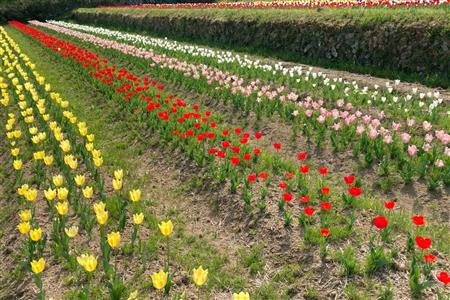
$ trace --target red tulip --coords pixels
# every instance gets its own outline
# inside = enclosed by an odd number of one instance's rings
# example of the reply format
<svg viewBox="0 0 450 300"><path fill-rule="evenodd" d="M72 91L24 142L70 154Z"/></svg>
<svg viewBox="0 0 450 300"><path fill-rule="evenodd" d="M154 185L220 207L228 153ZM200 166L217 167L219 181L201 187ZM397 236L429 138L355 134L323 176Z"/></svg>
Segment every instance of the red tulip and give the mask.
<svg viewBox="0 0 450 300"><path fill-rule="evenodd" d="M326 228L324 228L320 230L321 235L326 238L327 237L329 236L330 232L330 230Z"/></svg>
<svg viewBox="0 0 450 300"><path fill-rule="evenodd" d="M257 174L249 174L248 177L248 181L250 182L254 182L255 181L257 176L255 175Z"/></svg>
<svg viewBox="0 0 450 300"><path fill-rule="evenodd" d="M415 215L412 217L412 221L415 225L420 226L424 225L425 223L425 218L423 216L419 215Z"/></svg>
<svg viewBox="0 0 450 300"><path fill-rule="evenodd" d="M280 190L281 189L283 189L287 188L287 184L283 182L282 181L279 185Z"/></svg>
<svg viewBox="0 0 450 300"><path fill-rule="evenodd" d="M260 178L262 179L266 179L268 176L268 174L264 172L261 172L259 175Z"/></svg>
<svg viewBox="0 0 450 300"><path fill-rule="evenodd" d="M234 146L232 147L232 151L234 154L238 154L240 152L240 148L238 146Z"/></svg>
<svg viewBox="0 0 450 300"><path fill-rule="evenodd" d="M373 225L379 229L380 230L385 229L388 225L389 222L388 221L384 216L378 216L373 219Z"/></svg>
<svg viewBox="0 0 450 300"><path fill-rule="evenodd" d="M289 193L284 193L283 196L284 201L289 203L293 199L293 195Z"/></svg>
<svg viewBox="0 0 450 300"><path fill-rule="evenodd" d="M213 155L216 154L217 150L215 148L211 148L207 151L209 151L209 153Z"/></svg>
<svg viewBox="0 0 450 300"><path fill-rule="evenodd" d="M300 171L304 174L308 173L309 171L309 166L307 165L302 165L304 166L300 166Z"/></svg>
<svg viewBox="0 0 450 300"><path fill-rule="evenodd" d="M243 157L244 160L249 161L251 159L251 155L249 154L244 154Z"/></svg>
<svg viewBox="0 0 450 300"><path fill-rule="evenodd" d="M348 189L348 193L353 197L357 197L361 195L362 191L359 187L352 187Z"/></svg>
<svg viewBox="0 0 450 300"><path fill-rule="evenodd" d="M425 262L430 263L430 264L434 262L436 260L436 256L435 256L432 254L425 254L424 257Z"/></svg>
<svg viewBox="0 0 450 300"><path fill-rule="evenodd" d="M318 169L320 174L323 175L324 175L328 173L328 169L326 168L320 168Z"/></svg>
<svg viewBox="0 0 450 300"><path fill-rule="evenodd" d="M210 125L211 128L213 128L217 126L217 123L213 122L211 122Z"/></svg>
<svg viewBox="0 0 450 300"><path fill-rule="evenodd" d="M347 185L349 185L353 184L353 183L355 180L355 176L349 175L351 176L344 176L344 181L345 181Z"/></svg>
<svg viewBox="0 0 450 300"><path fill-rule="evenodd" d="M223 136L227 136L229 134L229 130L222 130L222 134Z"/></svg>
<svg viewBox="0 0 450 300"><path fill-rule="evenodd" d="M220 158L224 158L226 156L226 152L222 151L218 151L217 154L218 157Z"/></svg>
<svg viewBox="0 0 450 300"><path fill-rule="evenodd" d="M315 210L314 208L310 206L306 206L304 209L304 213L309 216L312 216L314 214Z"/></svg>
<svg viewBox="0 0 450 300"><path fill-rule="evenodd" d="M256 139L260 139L263 135L261 132L255 132L254 136L255 136Z"/></svg>
<svg viewBox="0 0 450 300"><path fill-rule="evenodd" d="M323 187L321 188L321 192L324 196L325 195L329 194L330 190L330 188L328 187Z"/></svg>
<svg viewBox="0 0 450 300"><path fill-rule="evenodd" d="M442 282L445 286L446 285L450 283L450 276L447 272L443 271L441 272L436 276L438 280Z"/></svg>
<svg viewBox="0 0 450 300"><path fill-rule="evenodd" d="M302 196L298 199L302 202L305 203L309 202L310 198L307 194L306 196Z"/></svg>
<svg viewBox="0 0 450 300"><path fill-rule="evenodd" d="M281 143L274 143L273 146L277 151L281 149Z"/></svg>
<svg viewBox="0 0 450 300"><path fill-rule="evenodd" d="M303 161L304 160L307 158L307 153L305 152L301 153L298 153L297 156L298 159Z"/></svg>
<svg viewBox="0 0 450 300"><path fill-rule="evenodd" d="M292 179L294 176L294 174L290 173L286 173L286 177L289 179Z"/></svg>
<svg viewBox="0 0 450 300"><path fill-rule="evenodd" d="M246 138L242 138L240 141L241 144L246 144L248 141L248 139Z"/></svg>
<svg viewBox="0 0 450 300"><path fill-rule="evenodd" d="M261 152L261 150L257 148L256 147L253 151L253 152L255 155L259 155Z"/></svg>
<svg viewBox="0 0 450 300"><path fill-rule="evenodd" d="M226 149L227 148L229 148L231 144L229 143L231 142L225 141L222 142L222 147Z"/></svg>
<svg viewBox="0 0 450 300"><path fill-rule="evenodd" d="M323 202L320 204L323 211L329 211L327 210L331 209L332 206L330 202Z"/></svg>
<svg viewBox="0 0 450 300"><path fill-rule="evenodd" d="M230 160L233 165L239 165L240 161L240 158L238 157L232 157Z"/></svg>
<svg viewBox="0 0 450 300"><path fill-rule="evenodd" d="M240 135L241 131L241 129L239 128L235 128L234 130L237 135Z"/></svg>
<svg viewBox="0 0 450 300"><path fill-rule="evenodd" d="M389 210L393 209L395 207L396 201L397 200L392 200L390 201L385 201L384 203L384 207Z"/></svg>
<svg viewBox="0 0 450 300"><path fill-rule="evenodd" d="M429 238L424 238L421 236L417 236L416 238L416 242L417 246L423 250L427 249L431 247L432 240Z"/></svg>

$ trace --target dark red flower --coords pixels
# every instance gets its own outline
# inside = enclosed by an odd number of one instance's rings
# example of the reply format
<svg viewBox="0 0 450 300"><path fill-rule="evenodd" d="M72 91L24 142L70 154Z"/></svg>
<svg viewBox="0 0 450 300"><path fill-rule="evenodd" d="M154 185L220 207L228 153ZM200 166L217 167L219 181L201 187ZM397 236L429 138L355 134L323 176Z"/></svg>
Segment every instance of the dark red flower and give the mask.
<svg viewBox="0 0 450 300"><path fill-rule="evenodd" d="M429 253L427 254L425 254L424 257L424 261L431 264L432 263L436 260L436 256L432 255L434 254Z"/></svg>
<svg viewBox="0 0 450 300"><path fill-rule="evenodd" d="M306 206L304 209L304 213L309 216L312 216L314 214L315 210L314 208L310 206Z"/></svg>
<svg viewBox="0 0 450 300"><path fill-rule="evenodd" d="M283 196L284 201L287 202L291 202L292 198L293 200L293 195L289 193L284 193Z"/></svg>
<svg viewBox="0 0 450 300"><path fill-rule="evenodd" d="M240 158L238 157L232 157L230 160L233 165L239 165L240 161Z"/></svg>
<svg viewBox="0 0 450 300"><path fill-rule="evenodd" d="M320 168L318 169L320 174L323 175L324 175L328 173L328 169L326 168Z"/></svg>
<svg viewBox="0 0 450 300"><path fill-rule="evenodd" d="M226 156L226 152L222 151L218 151L217 154L218 157L221 158L222 158Z"/></svg>
<svg viewBox="0 0 450 300"><path fill-rule="evenodd" d="M309 202L310 198L308 195L304 195L306 196L302 196L298 199L302 202L305 203Z"/></svg>
<svg viewBox="0 0 450 300"><path fill-rule="evenodd" d="M246 144L248 141L248 139L246 138L242 138L240 141L241 144Z"/></svg>
<svg viewBox="0 0 450 300"><path fill-rule="evenodd" d="M286 173L286 177L289 179L292 179L294 176L294 174L290 173Z"/></svg>
<svg viewBox="0 0 450 300"><path fill-rule="evenodd" d="M330 188L328 187L323 187L321 188L321 192L324 196L325 195L329 194L330 190Z"/></svg>
<svg viewBox="0 0 450 300"><path fill-rule="evenodd" d="M241 128L235 128L234 130L237 135L240 135L241 131Z"/></svg>
<svg viewBox="0 0 450 300"><path fill-rule="evenodd" d="M307 153L305 152L301 153L298 153L297 156L298 159L303 161L303 160L307 159Z"/></svg>
<svg viewBox="0 0 450 300"><path fill-rule="evenodd" d="M249 161L251 158L251 154L247 154L249 153L245 154L244 153L243 158L244 160Z"/></svg>
<svg viewBox="0 0 450 300"><path fill-rule="evenodd" d="M256 139L260 139L263 135L261 132L255 132L254 136L255 136Z"/></svg>
<svg viewBox="0 0 450 300"><path fill-rule="evenodd" d="M229 143L231 142L225 141L222 142L222 147L226 149L226 148L230 147L231 144Z"/></svg>
<svg viewBox="0 0 450 300"><path fill-rule="evenodd" d="M201 124L199 123L195 123L194 126L196 129L200 128L201 126Z"/></svg>
<svg viewBox="0 0 450 300"><path fill-rule="evenodd" d="M261 152L261 150L257 148L256 147L253 151L253 152L255 155L259 155Z"/></svg>
<svg viewBox="0 0 450 300"><path fill-rule="evenodd" d="M227 136L229 134L229 130L222 130L222 134L223 136Z"/></svg>
<svg viewBox="0 0 450 300"><path fill-rule="evenodd" d="M273 146L277 151L281 149L281 143L274 143Z"/></svg>
<svg viewBox="0 0 450 300"><path fill-rule="evenodd" d="M353 184L353 183L355 180L355 176L349 175L351 176L344 176L344 181L345 181L347 185L349 185Z"/></svg>
<svg viewBox="0 0 450 300"><path fill-rule="evenodd" d="M329 211L327 210L331 209L332 206L330 202L323 202L320 204L323 211Z"/></svg>
<svg viewBox="0 0 450 300"><path fill-rule="evenodd" d="M373 225L379 229L380 230L384 229L388 226L388 222L389 223L387 218L383 216L378 216L373 219Z"/></svg>
<svg viewBox="0 0 450 300"><path fill-rule="evenodd" d="M259 173L259 177L262 179L266 179L268 177L268 173L264 172L260 172L262 173Z"/></svg>
<svg viewBox="0 0 450 300"><path fill-rule="evenodd" d="M348 193L353 197L357 197L361 195L362 191L363 190L358 187L355 187L355 186L348 189Z"/></svg>
<svg viewBox="0 0 450 300"><path fill-rule="evenodd" d="M300 166L300 171L304 174L308 173L309 171L309 166L307 165L302 165L304 166Z"/></svg>
<svg viewBox="0 0 450 300"><path fill-rule="evenodd" d="M443 271L441 272L435 277L445 285L449 284L450 282L450 276L447 272Z"/></svg>
<svg viewBox="0 0 450 300"><path fill-rule="evenodd" d="M216 154L217 150L215 148L211 148L207 151L209 151L209 153L213 155Z"/></svg>
<svg viewBox="0 0 450 300"><path fill-rule="evenodd" d="M238 154L240 152L240 148L238 146L234 146L232 147L232 151L234 154Z"/></svg>
<svg viewBox="0 0 450 300"><path fill-rule="evenodd" d="M256 174L249 174L248 177L248 181L250 182L254 182L255 181L257 177Z"/></svg>
<svg viewBox="0 0 450 300"><path fill-rule="evenodd" d="M419 215L415 215L412 217L412 221L415 225L420 226L424 225L425 223L425 218L423 216Z"/></svg>
<svg viewBox="0 0 450 300"><path fill-rule="evenodd" d="M391 200L389 201L385 201L384 203L384 207L389 210L393 209L395 207L396 201L397 200Z"/></svg>
<svg viewBox="0 0 450 300"><path fill-rule="evenodd" d="M330 232L330 230L326 228L324 228L320 230L320 234L324 237L325 237L325 238L329 236Z"/></svg>
<svg viewBox="0 0 450 300"><path fill-rule="evenodd" d="M425 238L421 236L417 236L416 238L416 242L417 246L423 250L430 248L431 246L432 241L431 238Z"/></svg>
<svg viewBox="0 0 450 300"><path fill-rule="evenodd" d="M282 182L279 184L279 188L282 189L288 188L287 187L288 185L284 182Z"/></svg>

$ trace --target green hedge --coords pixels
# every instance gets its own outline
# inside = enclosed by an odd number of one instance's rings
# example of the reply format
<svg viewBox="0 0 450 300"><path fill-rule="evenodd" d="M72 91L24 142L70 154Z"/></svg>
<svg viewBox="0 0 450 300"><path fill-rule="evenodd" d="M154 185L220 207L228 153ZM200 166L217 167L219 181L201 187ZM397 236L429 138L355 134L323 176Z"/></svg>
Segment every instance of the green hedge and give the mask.
<svg viewBox="0 0 450 300"><path fill-rule="evenodd" d="M401 8L397 9L344 9L296 10L200 9L77 9L72 16L77 21L135 31L146 31L152 34L223 47L253 51L295 61L370 73L390 77L405 77L434 85L449 86L450 77L450 8Z"/></svg>

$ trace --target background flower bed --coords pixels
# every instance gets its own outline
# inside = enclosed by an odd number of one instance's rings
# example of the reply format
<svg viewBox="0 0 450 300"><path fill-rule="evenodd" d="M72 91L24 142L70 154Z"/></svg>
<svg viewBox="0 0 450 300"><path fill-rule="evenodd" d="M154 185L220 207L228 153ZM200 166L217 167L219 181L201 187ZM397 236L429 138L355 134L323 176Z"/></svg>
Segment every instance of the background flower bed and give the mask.
<svg viewBox="0 0 450 300"><path fill-rule="evenodd" d="M199 10L191 9L121 9L113 8L79 9L74 12L73 16L77 21L107 26L114 24L122 29L144 31L150 31L154 34L227 47L248 49L254 52L275 55L284 59L358 71L387 76L396 76L424 82L431 85L449 86L450 52L450 9L445 7L440 8L356 9L288 10L205 9Z"/></svg>

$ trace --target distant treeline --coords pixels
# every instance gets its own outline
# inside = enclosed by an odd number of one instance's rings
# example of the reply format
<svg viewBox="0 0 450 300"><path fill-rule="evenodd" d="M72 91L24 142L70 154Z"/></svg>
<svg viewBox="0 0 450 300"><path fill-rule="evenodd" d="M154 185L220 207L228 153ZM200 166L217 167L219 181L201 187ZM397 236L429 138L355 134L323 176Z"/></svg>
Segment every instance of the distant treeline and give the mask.
<svg viewBox="0 0 450 300"><path fill-rule="evenodd" d="M212 0L203 0L198 1L192 0L0 0L0 24L6 23L9 20L17 20L24 21L32 19L44 20L50 18L54 18L62 16L69 13L72 10L79 7L95 7L101 5L134 5L148 3L178 3L201 2L216 2Z"/></svg>

